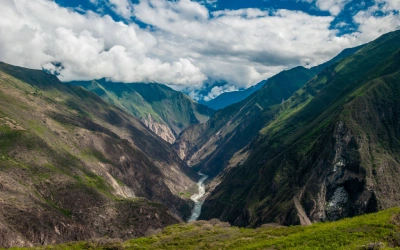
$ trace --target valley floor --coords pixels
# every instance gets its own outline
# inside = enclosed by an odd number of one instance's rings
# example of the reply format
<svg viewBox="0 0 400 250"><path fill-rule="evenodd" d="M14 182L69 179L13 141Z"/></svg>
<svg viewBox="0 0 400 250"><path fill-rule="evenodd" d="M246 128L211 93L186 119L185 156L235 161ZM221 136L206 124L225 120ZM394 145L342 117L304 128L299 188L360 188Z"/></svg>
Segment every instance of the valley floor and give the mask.
<svg viewBox="0 0 400 250"><path fill-rule="evenodd" d="M249 229L232 227L228 224L215 219L208 221L198 221L173 225L166 228L160 232L145 238L139 238L125 242L111 239L101 239L88 242L78 242L35 249L153 249L269 249L394 249L400 249L400 207L390 209L372 214L365 215L333 222L317 223L310 226L298 226L284 227L273 224L268 224L256 229Z"/></svg>

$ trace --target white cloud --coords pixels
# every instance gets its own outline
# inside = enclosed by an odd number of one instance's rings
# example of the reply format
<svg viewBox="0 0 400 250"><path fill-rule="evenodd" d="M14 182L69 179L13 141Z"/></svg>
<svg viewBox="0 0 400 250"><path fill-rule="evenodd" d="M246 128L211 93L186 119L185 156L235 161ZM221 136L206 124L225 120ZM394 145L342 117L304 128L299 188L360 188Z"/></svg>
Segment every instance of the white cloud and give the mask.
<svg viewBox="0 0 400 250"><path fill-rule="evenodd" d="M332 15L336 16L337 15L342 11L344 7L350 0L317 0L316 3L316 5L319 9L329 11Z"/></svg>
<svg viewBox="0 0 400 250"><path fill-rule="evenodd" d="M345 47L353 45L351 41L344 40L337 42L336 30L328 30L333 17L324 17L312 16L302 12L285 10L278 10L273 12L256 9L228 10L210 13L207 19L206 9L198 3L190 2L194 6L192 13L181 9L181 3L190 1L173 2L152 0L144 0L134 7L134 14L138 19L155 27L153 34L159 42L163 53L168 51L167 55L186 56L196 59L196 64L208 76L214 79L223 79L239 87L247 87L273 75L285 68L297 65L316 64L329 59Z"/></svg>
<svg viewBox="0 0 400 250"><path fill-rule="evenodd" d="M204 97L204 101L209 101L215 98L221 94L224 93L228 92L237 91L238 89L234 86L225 85L223 86L217 86L212 88L208 95Z"/></svg>
<svg viewBox="0 0 400 250"><path fill-rule="evenodd" d="M186 89L194 97L200 97L197 91L207 79L222 80L228 82L231 87L237 89L250 86L283 70L298 65L317 65L331 58L345 48L367 42L386 32L399 28L399 16L392 12L400 8L398 0L382 0L374 6L354 16L354 22L359 24L359 30L354 33L338 37L338 30L330 30L334 16L314 16L300 11L247 9L210 12L203 4L188 0L173 1L159 0L143 0L134 5L129 0L90 0L94 4L99 6L106 4L127 21L133 17L149 25L149 28L141 28L134 23L115 22L110 16L104 16L88 11L84 15L62 7L49 0L3 0L0 11L0 60L25 67L55 69L54 62L61 62L63 66L60 78L64 80L87 79L106 77L116 81L133 82L158 82L168 84L176 89ZM317 0L315 5L336 15L348 0ZM230 87L215 88L206 98L211 98ZM376 8L381 8L387 15L375 16Z"/></svg>
<svg viewBox="0 0 400 250"><path fill-rule="evenodd" d="M200 85L207 77L192 62L191 58L174 57L169 60L161 60L155 57L149 56L149 51L156 49L158 43L155 37L146 31L133 24L128 25L114 21L108 16L101 17L92 12L82 15L67 9L57 6L54 2L45 0L5 0L0 11L0 59L6 62L32 68L51 67L51 62L61 62L65 68L61 73L60 77L62 80L87 79L106 77L116 81L134 82L139 81L156 81L164 83L170 83L188 85Z"/></svg>
<svg viewBox="0 0 400 250"><path fill-rule="evenodd" d="M370 41L378 37L383 34L387 33L391 31L400 29L400 15L393 12L398 12L400 9L400 1L396 0L377 0L375 4L366 10L360 11L353 17L355 23L359 25L358 31L352 34L356 39L361 41L366 42ZM377 15L377 12L383 12L383 16L382 14Z"/></svg>
<svg viewBox="0 0 400 250"><path fill-rule="evenodd" d="M108 2L112 10L117 14L123 17L123 18L128 19L132 16L132 5L131 1L127 0L108 0Z"/></svg>
<svg viewBox="0 0 400 250"><path fill-rule="evenodd" d="M376 0L377 4L378 3L384 4L383 9L385 11L390 11L395 10L399 11L400 9L400 1L398 0Z"/></svg>
<svg viewBox="0 0 400 250"><path fill-rule="evenodd" d="M331 15L336 16L341 12L347 3L351 2L351 0L296 0L298 1L310 3L314 3L317 8L323 11L329 11Z"/></svg>

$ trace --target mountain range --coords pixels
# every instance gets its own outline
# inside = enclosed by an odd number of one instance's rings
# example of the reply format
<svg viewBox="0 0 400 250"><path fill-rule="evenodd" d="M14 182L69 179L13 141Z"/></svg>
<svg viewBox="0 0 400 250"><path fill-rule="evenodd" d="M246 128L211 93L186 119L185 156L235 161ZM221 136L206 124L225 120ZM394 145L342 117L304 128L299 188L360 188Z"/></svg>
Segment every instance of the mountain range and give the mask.
<svg viewBox="0 0 400 250"><path fill-rule="evenodd" d="M313 222L339 219L388 208L399 204L399 141L398 110L400 102L398 96L400 61L399 30L385 35L361 48L351 55L330 64L318 73L299 67L281 73L271 78L263 88L239 104L231 106L218 112L204 125L192 127L183 133L177 144L181 157L201 169L204 173L217 176L209 191L200 219L218 218L239 226L258 226L264 223L273 222L287 225L296 224L308 225Z"/></svg>
<svg viewBox="0 0 400 250"><path fill-rule="evenodd" d="M62 82L55 76L45 72L0 63L0 247L49 245L75 241L64 248L75 247L123 249L192 248L197 244L210 248L251 246L255 247L305 247L301 238L310 239L313 246L324 247L316 243L316 236L329 240L329 246L358 247L376 238L390 246L398 246L398 209L390 209L374 215L366 215L349 220L341 219L385 210L400 205L400 84L400 30L385 35L367 44L345 50L324 64L309 68L299 66L281 72L246 91L225 93L205 106L194 101L187 95L157 83L118 83L105 80ZM206 179L206 192L199 219L206 220L183 224L190 216L195 203L189 198L197 192L198 171ZM327 235L333 230L338 240L336 245ZM121 243L125 240L149 235L149 237ZM312 227L282 227L292 225L308 225ZM317 222L342 220L331 224ZM230 225L257 229L235 228Z"/></svg>
<svg viewBox="0 0 400 250"><path fill-rule="evenodd" d="M191 124L205 123L214 112L214 110L203 105L197 103L188 96L181 92L175 91L165 85L154 83L123 83L109 82L104 79L89 81L80 81L68 82L71 84L81 86L95 93L106 101L130 113L142 121L154 132L169 143L174 143L178 135Z"/></svg>
<svg viewBox="0 0 400 250"><path fill-rule="evenodd" d="M360 46L355 48L347 49L342 52L331 60L319 66L313 67L309 69L301 66L284 71L270 78L262 88L241 102L234 104L216 112L209 121L205 123L191 126L182 133L175 144L176 149L181 158L188 162L192 166L200 166L203 172L209 175L214 176L221 172L229 163L234 154L240 150L245 146L257 135L259 131L271 117L263 115L271 107L281 103L289 98L306 83L310 80L326 66L331 65L350 54L355 52L364 46Z"/></svg>

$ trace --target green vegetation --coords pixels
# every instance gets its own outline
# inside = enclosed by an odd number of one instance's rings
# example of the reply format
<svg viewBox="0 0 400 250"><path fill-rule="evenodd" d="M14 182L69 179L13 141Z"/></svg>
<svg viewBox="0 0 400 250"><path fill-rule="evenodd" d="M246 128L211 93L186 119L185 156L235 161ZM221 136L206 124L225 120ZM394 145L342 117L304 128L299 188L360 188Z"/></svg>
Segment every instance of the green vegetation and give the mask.
<svg viewBox="0 0 400 250"><path fill-rule="evenodd" d="M135 239L124 242L110 239L104 239L96 241L72 243L35 249L278 249L376 249L400 248L400 208L393 208L378 213L359 216L349 219L344 219L336 222L318 223L308 226L298 226L284 227L273 224L254 229L249 229L233 227L226 223L222 223L217 220L205 221L198 221L190 223L173 225L163 229L161 233L157 233L148 237ZM366 248L375 245L377 248Z"/></svg>
<svg viewBox="0 0 400 250"><path fill-rule="evenodd" d="M83 150L82 155L83 157L87 157L89 158L93 157L99 161L103 163L106 163L113 164L110 160L105 157L103 153L95 149L91 148L86 148L88 149Z"/></svg>
<svg viewBox="0 0 400 250"><path fill-rule="evenodd" d="M301 223L299 210L303 209L311 221L333 220L392 207L400 203L400 193L398 165L400 152L399 108L400 102L400 49L399 44L400 30L385 35L365 46L356 53L327 67L282 103L274 106L263 107L257 121L249 120L251 109L234 119L242 119L247 127L257 130L256 135L253 131L252 141L233 152L243 148L250 154L243 163L229 171L205 202L200 218L220 218L242 226L256 226L268 222L277 222L287 225ZM229 144L219 152L224 152L224 156L218 153L210 153L214 159L223 159L227 151L233 147ZM251 135L241 126L236 134L227 134L226 138L234 138L239 135ZM332 203L338 190L342 192L344 199L343 204ZM299 197L299 205L295 206L294 197ZM285 78L280 78L281 85L285 85ZM210 158L205 158L208 165ZM260 92L268 86L267 83ZM394 194L389 197L388 192Z"/></svg>
<svg viewBox="0 0 400 250"><path fill-rule="evenodd" d="M241 102L234 104L216 112L205 125L198 125L192 126L185 130L178 138L178 144L183 144L188 154L186 158L191 160L190 164L202 168L202 171L213 177L222 171L229 163L231 159L236 153L247 145L258 136L259 132L279 115L287 118L304 107L306 103L302 103L289 109L283 108L288 106L290 97L325 68L358 51L362 46L354 48L347 49L328 62L313 68L296 67L289 70L283 71L272 77L256 92L251 95ZM296 97L307 101L311 99L305 88L298 92ZM281 119L275 123L274 130L284 124L286 119Z"/></svg>
<svg viewBox="0 0 400 250"><path fill-rule="evenodd" d="M182 197L186 198L190 198L192 195L192 193L188 192L181 192L178 194Z"/></svg>
<svg viewBox="0 0 400 250"><path fill-rule="evenodd" d="M70 82L70 84L81 86L95 93L108 102L115 105L139 118L148 120L149 114L155 122L166 125L172 130L175 136L190 125L207 121L214 111L206 106L196 103L188 96L180 92L175 91L164 85L152 83L147 84L141 83L133 83L129 84L121 83L108 82L104 79L94 81L80 81Z"/></svg>

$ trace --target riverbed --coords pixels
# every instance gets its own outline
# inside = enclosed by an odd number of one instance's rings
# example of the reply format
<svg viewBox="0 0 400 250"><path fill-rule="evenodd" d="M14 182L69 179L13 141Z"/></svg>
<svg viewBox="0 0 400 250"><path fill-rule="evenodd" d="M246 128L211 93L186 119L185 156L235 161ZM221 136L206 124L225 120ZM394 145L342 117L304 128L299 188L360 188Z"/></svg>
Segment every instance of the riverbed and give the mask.
<svg viewBox="0 0 400 250"><path fill-rule="evenodd" d="M197 220L201 212L201 209L204 202L204 200L202 199L205 194L205 189L204 182L208 177L208 176L200 172L198 172L198 173L201 177L197 184L199 193L191 196L191 199L194 201L195 205L191 216L188 221L193 221Z"/></svg>

